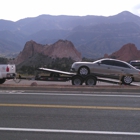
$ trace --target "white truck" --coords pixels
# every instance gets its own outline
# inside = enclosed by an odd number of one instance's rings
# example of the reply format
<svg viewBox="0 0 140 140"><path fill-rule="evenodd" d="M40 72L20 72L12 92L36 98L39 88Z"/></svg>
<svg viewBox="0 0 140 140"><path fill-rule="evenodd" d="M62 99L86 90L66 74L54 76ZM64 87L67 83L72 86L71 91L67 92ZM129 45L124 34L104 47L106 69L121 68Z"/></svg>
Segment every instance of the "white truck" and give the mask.
<svg viewBox="0 0 140 140"><path fill-rule="evenodd" d="M3 84L6 80L7 79L14 79L16 75L16 66L13 64L0 64L0 84Z"/></svg>

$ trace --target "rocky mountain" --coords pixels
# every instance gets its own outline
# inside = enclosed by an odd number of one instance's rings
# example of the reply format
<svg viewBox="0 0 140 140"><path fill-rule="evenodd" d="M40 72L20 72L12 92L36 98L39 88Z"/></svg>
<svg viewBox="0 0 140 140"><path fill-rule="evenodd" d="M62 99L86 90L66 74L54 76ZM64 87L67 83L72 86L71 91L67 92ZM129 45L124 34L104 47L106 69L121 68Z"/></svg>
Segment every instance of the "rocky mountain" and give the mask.
<svg viewBox="0 0 140 140"><path fill-rule="evenodd" d="M26 18L15 22L4 20L0 20L0 54L14 53L18 51L23 51L24 45L27 41L32 40L41 44L54 44L58 40L68 40L72 42L77 50L82 53L82 57L93 58L97 58L101 57L106 53L110 54L113 52L118 50L123 45L128 43L132 43L136 45L140 50L140 17L133 14L127 11L125 11L116 15L107 17L101 16L62 16L41 15L33 18Z"/></svg>
<svg viewBox="0 0 140 140"><path fill-rule="evenodd" d="M82 57L81 59L81 54L77 51L72 43L72 42L65 40L60 40L58 41L53 44L48 45L47 43L47 45L43 45L39 44L34 41L29 41L25 44L24 48L17 57L14 61L16 65L23 63L25 63L25 61L29 61L30 63L30 59L36 59L36 64L37 63L39 63L39 59L37 59L36 58L38 55L39 54L43 55L45 59L45 56L53 58L70 58L76 61L81 61Z"/></svg>
<svg viewBox="0 0 140 140"><path fill-rule="evenodd" d="M130 44L125 44L125 45L120 48L122 49L119 49L119 50L115 52L110 55L105 54L105 57L118 59L121 60L129 62L129 61L134 60L140 60L140 50L138 50L136 46L135 45L135 44L128 43Z"/></svg>
<svg viewBox="0 0 140 140"><path fill-rule="evenodd" d="M19 20L15 22L10 21L6 20L0 20L0 31L4 30L17 31L22 31L27 34L32 34L41 30L55 30L53 29L59 30L61 29L66 30L70 30L76 27L81 26L91 26L104 23L108 24L113 23L117 23L132 22L137 23L135 24L140 25L140 18L137 16L127 11L125 11L113 16L103 17L105 16L96 16L92 15L88 16L66 16L62 15L58 16L46 15L42 15L32 18L26 18Z"/></svg>

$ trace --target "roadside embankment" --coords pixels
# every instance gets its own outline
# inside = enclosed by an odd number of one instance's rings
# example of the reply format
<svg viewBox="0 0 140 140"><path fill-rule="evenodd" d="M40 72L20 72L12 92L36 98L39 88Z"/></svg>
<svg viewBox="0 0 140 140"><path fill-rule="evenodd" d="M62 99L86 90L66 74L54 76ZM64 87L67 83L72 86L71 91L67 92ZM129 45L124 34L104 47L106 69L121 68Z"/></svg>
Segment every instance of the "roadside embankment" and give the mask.
<svg viewBox="0 0 140 140"><path fill-rule="evenodd" d="M123 92L140 93L140 87L138 86L133 86L119 85L115 86L117 85L103 85L89 86L83 85L79 86L67 85L58 85L54 84L46 85L38 85L34 83L35 84L28 85L24 85L6 84L0 85L0 89L3 90L29 90L40 91L40 90L48 92L51 91L59 91L57 92L64 91L77 91L81 93L84 92L92 92L90 93L99 92L121 92L119 93Z"/></svg>

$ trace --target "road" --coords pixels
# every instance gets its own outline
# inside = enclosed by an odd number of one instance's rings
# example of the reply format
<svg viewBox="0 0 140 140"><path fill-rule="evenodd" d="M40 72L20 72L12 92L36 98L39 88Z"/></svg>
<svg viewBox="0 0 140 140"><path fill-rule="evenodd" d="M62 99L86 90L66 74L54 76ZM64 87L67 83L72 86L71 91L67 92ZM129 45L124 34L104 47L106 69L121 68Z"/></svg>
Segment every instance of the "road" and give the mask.
<svg viewBox="0 0 140 140"><path fill-rule="evenodd" d="M2 85L8 85L6 86L10 85L11 87L11 85L15 86L13 85L17 86L21 86L21 85L25 86L29 86L33 83L36 83L39 87L41 84L41 86L56 85L72 85L71 80L69 81L63 82L49 81L40 81L34 80L20 79L22 80L17 79L15 83L15 81L11 79L12 80L8 80ZM118 84L107 82L105 82L97 81L96 85L103 86L101 85L106 86L114 86L112 87L117 86L121 86ZM139 86L140 86L140 82L133 82L132 85ZM114 81L119 83L119 81L117 80L113 80L111 79L111 81ZM105 78L101 78L105 80L110 80L110 79ZM85 85L85 83L82 84Z"/></svg>
<svg viewBox="0 0 140 140"><path fill-rule="evenodd" d="M50 93L40 92L39 93L22 91L4 91L0 90L0 140L45 140L43 139L51 140L57 139L58 140L91 140L128 140L140 140L140 94L128 93L117 93L111 94L112 93L95 94L81 94L73 92L70 93L68 92L59 93L55 92Z"/></svg>
<svg viewBox="0 0 140 140"><path fill-rule="evenodd" d="M12 80L8 80L3 84L6 85L20 85L18 86L23 85L27 86L26 85L30 86L31 84L35 82L36 83L38 84L36 85L45 85L43 86L50 85L72 85L71 81L62 82L48 81L44 81L30 80L21 80L19 83L17 79L17 83L15 82L11 79ZM97 82L97 85L109 85L116 86L116 84L112 83L101 82ZM85 85L85 84L86 83L82 84Z"/></svg>

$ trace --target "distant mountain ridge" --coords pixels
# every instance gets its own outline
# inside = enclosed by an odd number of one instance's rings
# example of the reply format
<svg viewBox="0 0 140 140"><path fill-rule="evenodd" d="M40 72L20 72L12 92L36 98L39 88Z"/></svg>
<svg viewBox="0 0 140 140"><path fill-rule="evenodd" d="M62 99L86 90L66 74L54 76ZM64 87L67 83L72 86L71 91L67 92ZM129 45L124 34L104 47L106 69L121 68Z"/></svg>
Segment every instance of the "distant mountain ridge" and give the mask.
<svg viewBox="0 0 140 140"><path fill-rule="evenodd" d="M38 17L28 18L22 19L15 22L10 21L6 20L0 20L0 31L3 30L18 31L20 30L25 32L29 34L31 34L41 30L48 30L57 29L57 30L61 29L66 30L70 30L80 25L81 26L90 26L104 23L108 24L109 23L118 23L129 22L133 22L139 25L140 25L140 17L131 13L127 11L125 11L113 16L103 17L105 16L93 16L95 15L87 16L69 16L59 15L61 16L44 15L36 16Z"/></svg>
<svg viewBox="0 0 140 140"><path fill-rule="evenodd" d="M93 58L102 57L106 53L110 54L118 49L122 46L127 43L134 43L140 49L140 17L133 14L127 11L125 11L116 15L107 17L99 16L61 16L41 15L37 17L32 18L28 18L22 19L16 22L5 20L0 20L0 54L5 53L3 54L9 53L20 52L23 48L26 42L30 40L33 40L41 44L52 44L60 39L67 40L71 41L74 45L78 51L80 51L83 57L88 57Z"/></svg>

